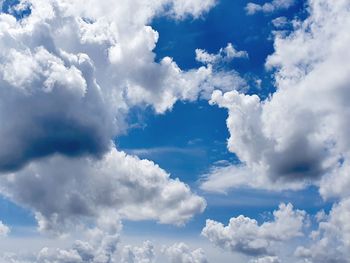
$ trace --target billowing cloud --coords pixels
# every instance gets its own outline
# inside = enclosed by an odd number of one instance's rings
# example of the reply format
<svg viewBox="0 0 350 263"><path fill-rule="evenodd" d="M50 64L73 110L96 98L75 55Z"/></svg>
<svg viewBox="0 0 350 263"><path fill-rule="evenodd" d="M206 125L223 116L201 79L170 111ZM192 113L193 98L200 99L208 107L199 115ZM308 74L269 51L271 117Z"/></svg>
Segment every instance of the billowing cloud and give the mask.
<svg viewBox="0 0 350 263"><path fill-rule="evenodd" d="M214 87L226 89L241 85L240 78L233 72L216 73L210 65L183 72L171 58L165 57L157 64L153 51L158 40L158 33L148 25L154 17L166 14L176 19L182 19L188 16L198 17L215 5L215 0L197 1L174 1L170 0L152 1L135 0L131 1L94 1L21 0L18 4L13 6L5 13L0 13L0 121L7 124L0 127L0 171L17 170L32 160L57 153L72 156L92 155L99 158L109 150L110 140L124 131L127 127L124 118L130 108L137 105L152 106L156 112L161 113L171 108L177 100L194 100L203 95L208 97Z"/></svg>
<svg viewBox="0 0 350 263"><path fill-rule="evenodd" d="M176 243L171 246L163 249L163 253L167 255L170 263L208 263L208 262L205 255L203 250L199 248L200 249L191 250L186 244L182 243Z"/></svg>
<svg viewBox="0 0 350 263"><path fill-rule="evenodd" d="M275 253L276 244L303 235L302 230L306 219L306 215L305 211L298 210L294 210L292 204L281 204L278 210L273 212L274 220L269 222L264 222L263 224L259 225L257 221L242 215L235 218L231 218L229 223L226 227L221 223L211 220L207 220L205 226L202 231L202 235L208 238L213 243L218 246L233 252L237 252L252 256L257 256L270 255Z"/></svg>
<svg viewBox="0 0 350 263"><path fill-rule="evenodd" d="M292 6L296 3L296 0L273 0L271 1L261 5L253 3L248 3L245 8L248 15L253 15L259 12L268 13L276 12L277 11L290 8Z"/></svg>
<svg viewBox="0 0 350 263"><path fill-rule="evenodd" d="M320 185L323 197L346 195L347 175L348 159L350 147L347 132L349 125L349 107L346 101L349 91L350 80L349 76L350 68L348 47L350 43L350 39L347 32L350 25L349 6L349 1L338 1L316 0L309 2L310 16L303 21L294 21L295 29L289 36L277 35L274 43L275 51L267 60L266 65L268 69L275 69L274 73L277 91L267 99L262 102L258 96L240 94L235 91L225 93L214 91L211 102L228 109L229 113L227 124L230 134L228 145L229 150L235 153L242 162L241 168L237 174L246 174L246 178L238 180L232 172L231 186L241 186L245 181L248 186L271 189L289 188L293 189L311 184ZM217 181L219 176L206 176Z"/></svg>
<svg viewBox="0 0 350 263"><path fill-rule="evenodd" d="M76 224L90 218L98 218L103 212L112 210L118 213L120 217L132 220L156 220L162 223L175 224L179 225L183 224L196 214L202 212L206 205L204 199L192 193L188 186L176 179L170 179L168 174L152 162L147 160L142 160L113 149L100 160L86 157L74 158L69 158L61 156L54 156L32 163L20 171L0 176L0 192L22 206L32 209L36 214L40 229L52 231L61 230L73 223Z"/></svg>
<svg viewBox="0 0 350 263"><path fill-rule="evenodd" d="M122 254L121 263L150 263L154 262L155 256L154 247L150 241L145 241L141 247L132 246L128 245L123 247Z"/></svg>
<svg viewBox="0 0 350 263"><path fill-rule="evenodd" d="M349 221L350 213L350 199L347 198L341 201L337 204L333 205L332 209L328 215L323 213L318 217L319 223L318 228L310 234L309 246L303 247L301 246L297 248L295 254L306 262L319 263L327 263L331 262L338 263L344 263L349 262L350 254L350 225Z"/></svg>

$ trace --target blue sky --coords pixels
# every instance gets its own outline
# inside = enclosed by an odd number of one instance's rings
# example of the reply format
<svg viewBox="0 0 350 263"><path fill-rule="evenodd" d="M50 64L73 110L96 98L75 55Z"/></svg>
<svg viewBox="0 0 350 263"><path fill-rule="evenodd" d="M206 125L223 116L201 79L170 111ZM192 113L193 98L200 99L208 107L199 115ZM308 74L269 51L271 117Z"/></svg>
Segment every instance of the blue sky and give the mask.
<svg viewBox="0 0 350 263"><path fill-rule="evenodd" d="M171 263L244 262L254 263L307 262L348 262L347 228L339 226L350 214L348 163L350 149L346 134L348 127L348 102L343 100L349 95L347 32L350 2L345 0L333 5L330 0L257 0L253 3L243 0L190 0L187 4L181 0L114 2L89 0L86 6L76 3L43 2L38 0L18 1L1 0L0 45L3 50L0 54L0 119L4 123L0 133L0 243L14 251L21 249L30 239L34 247L25 252L30 255L30 262L97 262L99 255L92 255L91 261L76 247L62 247L47 254L36 251L50 240L50 245L72 244L75 239L90 239L91 247L108 258L105 262L167 262ZM339 241L338 250L327 243L330 251L325 257L322 247L323 239ZM202 62L196 55L199 49L215 59ZM141 242L148 240L153 242L156 255L151 254ZM106 240L114 240L112 252L97 244ZM0 263L6 262L6 251L0 249ZM312 229L319 235L314 240L308 239ZM63 260L58 253L80 258ZM25 256L18 254L15 262L24 262ZM229 42L233 44L233 57L227 50ZM100 233L91 238L89 228ZM239 56L237 51L245 51L248 56ZM324 225L334 229L326 232Z"/></svg>

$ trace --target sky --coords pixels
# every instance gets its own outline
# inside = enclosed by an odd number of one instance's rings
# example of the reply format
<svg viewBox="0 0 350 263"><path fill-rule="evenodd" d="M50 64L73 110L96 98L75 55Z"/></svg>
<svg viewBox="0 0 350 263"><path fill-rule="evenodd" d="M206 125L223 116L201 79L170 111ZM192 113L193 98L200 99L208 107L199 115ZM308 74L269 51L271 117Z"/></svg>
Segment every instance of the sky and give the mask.
<svg viewBox="0 0 350 263"><path fill-rule="evenodd" d="M269 263L350 263L350 142L348 137L350 126L350 51L350 0L161 0L1 0L0 20L0 263Z"/></svg>

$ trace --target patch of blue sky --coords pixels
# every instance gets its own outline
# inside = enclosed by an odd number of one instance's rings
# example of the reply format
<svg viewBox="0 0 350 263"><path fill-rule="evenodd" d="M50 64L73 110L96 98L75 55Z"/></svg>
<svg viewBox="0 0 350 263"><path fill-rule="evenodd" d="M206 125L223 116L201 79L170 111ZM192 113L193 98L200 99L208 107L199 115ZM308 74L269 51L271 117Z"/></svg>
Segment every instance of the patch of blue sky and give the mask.
<svg viewBox="0 0 350 263"><path fill-rule="evenodd" d="M18 20L22 19L30 15L31 11L30 6L26 5L23 5L22 8L18 9L14 8L16 6L21 2L18 0L6 0L2 2L1 12L7 13L13 15Z"/></svg>
<svg viewBox="0 0 350 263"><path fill-rule="evenodd" d="M11 227L22 226L31 226L36 225L36 222L34 218L33 214L30 210L17 206L16 204L1 196L0 197L0 220L4 223L11 226Z"/></svg>

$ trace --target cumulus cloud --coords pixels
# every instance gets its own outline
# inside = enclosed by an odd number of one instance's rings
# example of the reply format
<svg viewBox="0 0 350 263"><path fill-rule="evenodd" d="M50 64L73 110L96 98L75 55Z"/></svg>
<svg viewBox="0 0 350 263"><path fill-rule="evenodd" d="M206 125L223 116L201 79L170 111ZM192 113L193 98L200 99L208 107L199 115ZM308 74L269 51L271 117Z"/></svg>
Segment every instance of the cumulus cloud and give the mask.
<svg viewBox="0 0 350 263"><path fill-rule="evenodd" d="M57 153L72 156L91 155L99 158L109 150L110 140L124 131L127 127L124 118L130 108L137 105L152 106L159 114L171 108L177 100L194 100L203 94L208 97L214 87L227 89L241 79L235 74L222 72L217 74L209 65L188 71L182 71L170 57L163 58L160 63L155 62L154 49L158 39L158 33L147 25L156 16L168 14L175 19L182 19L188 16L198 17L215 5L215 0L197 1L174 1L170 0L154 1L135 0L131 1L65 1L21 0L19 4L11 7L9 13L0 13L0 86L0 120L7 125L0 126L0 171L18 170L32 160ZM21 18L21 12L28 14Z"/></svg>
<svg viewBox="0 0 350 263"><path fill-rule="evenodd" d="M349 143L347 132L349 126L348 105L345 101L349 93L350 80L349 75L350 69L348 48L350 40L346 32L350 25L349 1L337 1L318 0L309 2L310 16L303 21L294 21L294 31L288 36L277 35L274 43L275 51L267 60L266 65L268 69L274 70L277 91L267 99L262 102L257 95L244 95L234 91L226 93L214 91L211 102L228 109L229 113L227 124L230 134L228 145L229 150L237 155L241 161L243 169L238 174L245 173L247 178L243 180L238 180L233 173L231 183L232 187L241 185L244 180L248 185L260 188L278 188L292 183L290 188L295 188L295 184L304 185L314 184L321 186L321 194L325 197L346 195L345 186L348 178L346 172L349 149ZM258 179L251 179L254 175L262 178Z"/></svg>
<svg viewBox="0 0 350 263"><path fill-rule="evenodd" d="M96 227L88 229L83 233L84 240L76 240L70 248L55 248L43 247L37 254L22 256L19 254L5 254L0 258L0 262L23 263L89 263L112 263L116 254L119 241L119 236L122 226L118 217L110 215L105 215L98 220Z"/></svg>
<svg viewBox="0 0 350 263"><path fill-rule="evenodd" d="M10 228L1 221L0 222L0 237L6 237L10 232Z"/></svg>
<svg viewBox="0 0 350 263"><path fill-rule="evenodd" d="M0 176L0 189L1 193L22 206L32 209L36 214L40 230L53 231L63 231L68 226L78 223L90 218L98 218L103 212L112 210L118 213L121 218L133 220L156 220L161 223L182 225L194 215L203 211L206 205L204 199L192 193L188 186L176 179L170 179L168 174L152 162L147 160L142 160L113 149L100 160L86 157L74 158L69 158L61 156L54 156L32 163L18 172Z"/></svg>
<svg viewBox="0 0 350 263"><path fill-rule="evenodd" d="M163 249L163 253L167 255L170 263L208 263L208 262L205 255L203 250L201 248L193 250L190 249L186 244L182 243L176 243L171 246Z"/></svg>
<svg viewBox="0 0 350 263"><path fill-rule="evenodd" d="M310 237L309 246L303 247L301 246L297 248L295 254L306 262L319 263L327 263L331 262L344 263L349 262L350 254L350 225L349 221L350 213L350 198L345 198L337 204L333 205L332 209L328 215L325 215L319 218L319 224L317 229L311 233Z"/></svg>
<svg viewBox="0 0 350 263"><path fill-rule="evenodd" d="M154 262L155 255L154 248L153 244L149 241L145 241L141 247L132 246L128 245L123 248L122 255L121 263L150 263Z"/></svg>
<svg viewBox="0 0 350 263"><path fill-rule="evenodd" d="M296 2L296 0L274 0L270 2L268 2L266 3L261 5L253 3L248 3L245 8L248 15L253 15L259 12L268 13L272 13L280 10L287 9L293 6Z"/></svg>
<svg viewBox="0 0 350 263"><path fill-rule="evenodd" d="M206 225L202 231L202 235L208 238L211 242L220 247L231 251L245 254L251 256L258 256L271 255L275 253L274 248L279 243L303 235L302 230L306 219L306 215L305 211L298 210L294 210L292 204L280 204L279 209L273 212L274 217L273 221L263 223L260 226L256 220L241 215L235 218L231 218L229 223L226 227L221 223L211 220L206 220Z"/></svg>

